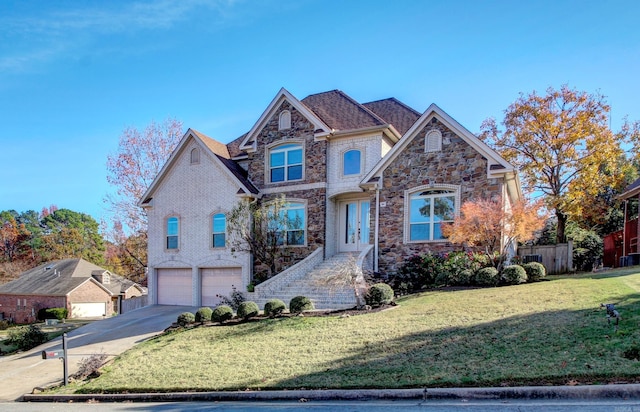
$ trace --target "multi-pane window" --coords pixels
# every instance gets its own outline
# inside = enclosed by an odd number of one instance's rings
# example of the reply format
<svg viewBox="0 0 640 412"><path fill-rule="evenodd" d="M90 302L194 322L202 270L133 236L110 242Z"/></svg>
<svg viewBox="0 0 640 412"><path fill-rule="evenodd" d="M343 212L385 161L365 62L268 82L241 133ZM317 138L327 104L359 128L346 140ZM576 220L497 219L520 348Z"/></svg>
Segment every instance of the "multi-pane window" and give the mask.
<svg viewBox="0 0 640 412"><path fill-rule="evenodd" d="M224 214L214 214L212 221L213 243L213 248L222 248L226 246L226 218Z"/></svg>
<svg viewBox="0 0 640 412"><path fill-rule="evenodd" d="M177 217L169 217L166 222L167 222L166 233L167 233L166 240L166 249L177 249L178 247L179 220Z"/></svg>
<svg viewBox="0 0 640 412"><path fill-rule="evenodd" d="M285 144L271 149L269 154L270 182L282 182L302 179L302 145L298 144Z"/></svg>
<svg viewBox="0 0 640 412"><path fill-rule="evenodd" d="M452 222L455 216L456 198L455 192L451 190L428 190L411 194L409 204L409 241L419 241L442 240L446 238L442 235L442 224Z"/></svg>
<svg viewBox="0 0 640 412"><path fill-rule="evenodd" d="M277 244L281 245L296 246L305 244L306 216L304 203L294 202L289 202L281 208L277 217L273 215L270 221L270 232L275 234Z"/></svg>
<svg viewBox="0 0 640 412"><path fill-rule="evenodd" d="M358 150L349 150L343 154L343 167L344 175L357 175L361 173L361 152Z"/></svg>

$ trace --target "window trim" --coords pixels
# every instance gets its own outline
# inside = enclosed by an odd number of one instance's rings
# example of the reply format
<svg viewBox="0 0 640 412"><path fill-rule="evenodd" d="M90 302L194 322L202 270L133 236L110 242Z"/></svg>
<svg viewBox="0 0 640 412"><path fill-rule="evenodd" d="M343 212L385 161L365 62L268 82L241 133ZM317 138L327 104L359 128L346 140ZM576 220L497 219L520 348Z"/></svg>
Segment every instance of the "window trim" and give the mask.
<svg viewBox="0 0 640 412"><path fill-rule="evenodd" d="M364 167L363 169L364 150L360 148L348 148L341 153L341 157L342 175L344 177L350 177L361 176L363 173ZM345 155L350 152L356 152L356 151L360 153L359 165L359 169L358 173L346 174L346 170Z"/></svg>
<svg viewBox="0 0 640 412"><path fill-rule="evenodd" d="M210 225L211 223L211 239L210 237L212 243L210 245L212 249L222 249L227 248L227 223L226 214L222 212L216 212L211 215ZM221 215L224 219L224 232L215 232L215 221L216 217ZM224 246L215 246L215 236L220 234L224 235Z"/></svg>
<svg viewBox="0 0 640 412"><path fill-rule="evenodd" d="M433 153L442 151L443 137L441 132L437 129L431 129L426 132L425 137L425 153Z"/></svg>
<svg viewBox="0 0 640 412"><path fill-rule="evenodd" d="M180 230L181 226L180 221L180 217L177 215L171 215L166 217L164 221L165 223L165 242L164 246L166 251L176 251L180 249ZM169 222L172 218L176 220L176 234L169 234ZM176 248L169 248L169 237L176 237Z"/></svg>
<svg viewBox="0 0 640 412"><path fill-rule="evenodd" d="M267 145L265 153L265 184L279 184L293 182L300 182L305 180L305 147L304 140L300 139L288 139L275 142L269 145ZM286 168L297 164L288 165L286 162L283 166L285 170L285 180L272 182L271 177L272 166L271 168L271 155L274 151L278 152L278 148L286 145L299 145L301 150L301 178L291 180L287 179L287 172Z"/></svg>
<svg viewBox="0 0 640 412"><path fill-rule="evenodd" d="M460 210L460 196L461 188L459 185L441 184L428 184L412 188L404 191L404 219L403 242L408 244L423 243L438 243L449 242L448 239L411 240L411 196L419 192L444 190L451 191L454 198L454 218L459 216Z"/></svg>

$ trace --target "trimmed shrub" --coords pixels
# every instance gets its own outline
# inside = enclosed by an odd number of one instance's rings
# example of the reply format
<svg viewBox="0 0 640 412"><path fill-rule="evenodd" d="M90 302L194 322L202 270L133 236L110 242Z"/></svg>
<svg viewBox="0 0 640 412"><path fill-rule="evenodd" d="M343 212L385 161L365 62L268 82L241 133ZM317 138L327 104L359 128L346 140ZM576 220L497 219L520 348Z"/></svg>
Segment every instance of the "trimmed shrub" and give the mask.
<svg viewBox="0 0 640 412"><path fill-rule="evenodd" d="M314 308L313 302L308 298L304 296L297 296L292 298L289 304L290 312L296 314L301 313L305 311L313 310Z"/></svg>
<svg viewBox="0 0 640 412"><path fill-rule="evenodd" d="M213 310L211 319L215 322L223 323L233 318L233 310L230 306L226 305L220 305Z"/></svg>
<svg viewBox="0 0 640 412"><path fill-rule="evenodd" d="M451 277L449 272L445 271L439 273L436 277L434 284L436 286L447 286L451 284Z"/></svg>
<svg viewBox="0 0 640 412"><path fill-rule="evenodd" d="M232 291L229 296L220 295L216 295L220 300L222 305L225 305L231 307L233 311L237 311L240 304L246 300L245 296L242 292L238 291L236 287L232 284Z"/></svg>
<svg viewBox="0 0 640 412"><path fill-rule="evenodd" d="M255 302L251 301L245 301L240 304L237 310L237 316L246 320L259 314L259 307Z"/></svg>
<svg viewBox="0 0 640 412"><path fill-rule="evenodd" d="M522 266L525 270L527 277L528 282L535 282L539 281L546 276L546 271L545 267L541 263L535 262L530 262L523 265Z"/></svg>
<svg viewBox="0 0 640 412"><path fill-rule="evenodd" d="M195 315L195 322L203 323L209 321L211 321L211 318L213 310L211 308L207 307L202 307L197 310L197 311Z"/></svg>
<svg viewBox="0 0 640 412"><path fill-rule="evenodd" d="M373 306L379 306L383 304L388 304L392 302L394 297L394 292L392 288L388 285L384 283L378 283L371 286L368 291L365 298L368 305Z"/></svg>
<svg viewBox="0 0 640 412"><path fill-rule="evenodd" d="M486 267L478 270L475 275L475 283L480 286L495 286L498 282L499 278L497 269L493 267Z"/></svg>
<svg viewBox="0 0 640 412"><path fill-rule="evenodd" d="M522 266L518 265L511 265L504 268L502 272L501 277L504 283L508 285L515 285L527 282L527 275L525 270Z"/></svg>
<svg viewBox="0 0 640 412"><path fill-rule="evenodd" d="M453 280L452 284L459 286L467 286L471 284L473 280L474 275L473 270L469 269L465 269L465 270L460 271L454 275L452 280Z"/></svg>
<svg viewBox="0 0 640 412"><path fill-rule="evenodd" d="M65 308L45 308L38 311L38 319L40 320L53 319L62 320L67 318L68 314L68 310Z"/></svg>
<svg viewBox="0 0 640 412"><path fill-rule="evenodd" d="M32 324L28 326L15 328L10 330L8 343L16 346L21 350L28 350L48 341L47 333L42 332L38 326Z"/></svg>
<svg viewBox="0 0 640 412"><path fill-rule="evenodd" d="M285 305L283 301L279 299L272 299L267 301L264 307L264 312L265 316L271 317L275 317L281 315L284 311L286 309Z"/></svg>
<svg viewBox="0 0 640 412"><path fill-rule="evenodd" d="M185 326L195 321L195 316L193 313L189 312L182 312L177 318L177 323L181 326Z"/></svg>

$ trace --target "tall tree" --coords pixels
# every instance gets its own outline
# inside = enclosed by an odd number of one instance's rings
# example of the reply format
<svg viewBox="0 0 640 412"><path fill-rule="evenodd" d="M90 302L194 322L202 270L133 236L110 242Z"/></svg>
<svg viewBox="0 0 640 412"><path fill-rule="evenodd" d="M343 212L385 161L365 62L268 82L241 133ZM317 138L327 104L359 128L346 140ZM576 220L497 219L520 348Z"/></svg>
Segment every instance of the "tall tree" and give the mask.
<svg viewBox="0 0 640 412"><path fill-rule="evenodd" d="M608 116L610 109L602 95L579 92L564 85L558 91L550 87L544 97L534 92L526 96L522 94L505 112L505 117L502 123L504 130L500 130L494 118L483 121L481 137L496 148L503 157L520 169L526 189L532 192L542 193L547 207L554 212L557 220L557 243L566 242L565 230L568 218L578 218L596 203L591 200L596 197L604 186L617 187L624 174L616 168L616 160L625 155L620 145L634 133L634 127L626 122L621 131L615 134L608 127Z"/></svg>
<svg viewBox="0 0 640 412"><path fill-rule="evenodd" d="M89 215L73 211L68 209L59 209L44 217L41 222L44 229L43 242L44 255L47 260L74 257L81 257L96 264L102 264L104 261L104 252L105 248L103 239L99 232L99 224Z"/></svg>

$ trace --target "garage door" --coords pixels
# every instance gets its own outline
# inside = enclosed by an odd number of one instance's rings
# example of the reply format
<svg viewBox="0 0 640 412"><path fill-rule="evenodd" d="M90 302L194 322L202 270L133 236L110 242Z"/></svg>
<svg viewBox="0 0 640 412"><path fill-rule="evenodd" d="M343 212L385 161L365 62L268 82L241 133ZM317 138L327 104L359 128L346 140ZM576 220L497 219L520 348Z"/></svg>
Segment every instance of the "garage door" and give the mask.
<svg viewBox="0 0 640 412"><path fill-rule="evenodd" d="M212 307L218 305L221 300L215 295L230 296L234 285L239 291L243 291L242 278L242 268L209 268L201 270L202 284L202 306L208 306Z"/></svg>
<svg viewBox="0 0 640 412"><path fill-rule="evenodd" d="M74 318L103 317L106 313L106 303L102 302L96 303L71 303L71 317Z"/></svg>
<svg viewBox="0 0 640 412"><path fill-rule="evenodd" d="M158 304L163 305L181 305L192 306L192 271L190 268L182 269L171 268L173 269L157 269L157 292Z"/></svg>

